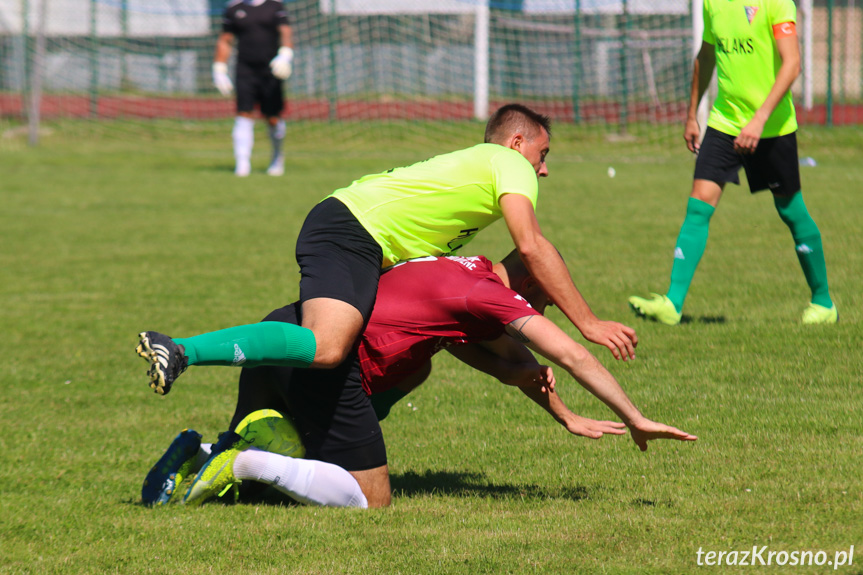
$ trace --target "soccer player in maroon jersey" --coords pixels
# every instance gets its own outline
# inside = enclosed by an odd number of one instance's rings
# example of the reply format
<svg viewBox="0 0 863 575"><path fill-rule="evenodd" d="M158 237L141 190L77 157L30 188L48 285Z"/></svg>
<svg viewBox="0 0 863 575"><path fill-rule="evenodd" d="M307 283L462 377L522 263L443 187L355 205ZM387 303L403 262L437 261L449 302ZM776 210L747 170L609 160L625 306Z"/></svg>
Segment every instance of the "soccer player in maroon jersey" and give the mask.
<svg viewBox="0 0 863 575"><path fill-rule="evenodd" d="M518 386L571 433L596 439L607 433L622 434L627 426L635 443L644 451L650 439L696 440L696 436L646 418L635 407L615 379L590 352L542 315L549 300L514 252L494 266L484 257L433 257L401 263L382 275L374 311L353 355L333 371L269 366L242 369L236 410L229 429L233 430L246 415L261 409L274 409L292 415L306 449L306 460L247 449L235 432L224 433L194 482L206 481L208 489L198 489L194 499L212 496L245 478L267 483L301 501L325 505L386 506L391 497L385 446L377 418L385 416L389 406L423 381L430 373L430 358L441 348L507 384ZM555 377L550 367L538 364L528 347L559 365L614 411L624 423L591 420L572 413L555 392ZM264 321L300 322L301 306L296 303L272 312Z"/></svg>

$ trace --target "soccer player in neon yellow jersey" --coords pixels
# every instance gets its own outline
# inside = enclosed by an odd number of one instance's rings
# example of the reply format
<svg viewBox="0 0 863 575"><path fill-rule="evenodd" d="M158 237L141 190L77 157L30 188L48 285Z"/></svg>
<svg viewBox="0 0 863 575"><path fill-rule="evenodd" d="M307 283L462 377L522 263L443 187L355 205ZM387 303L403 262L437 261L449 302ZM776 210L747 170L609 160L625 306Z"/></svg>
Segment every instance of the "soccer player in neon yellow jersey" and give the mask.
<svg viewBox="0 0 863 575"><path fill-rule="evenodd" d="M670 286L665 295L654 294L652 299L633 296L628 300L636 313L669 325L678 325L690 284L707 242L709 223L727 182L739 184L738 171L743 166L752 193L769 189L780 217L790 229L799 261L811 291L811 302L802 315L803 324L829 324L838 322L838 313L829 293L825 260L820 232L807 210L801 193L796 136L797 124L790 88L800 71L800 59L796 25L796 8L792 0L703 0L704 25L703 42L694 65L689 109L684 134L688 149L698 155L687 212L676 243ZM700 129L696 119L697 108L716 68L718 77L718 94L710 114L703 142L699 145Z"/></svg>
<svg viewBox="0 0 863 575"><path fill-rule="evenodd" d="M542 289L589 341L608 347L617 359L633 359L637 338L633 329L616 322L598 320L579 293L555 247L543 236L535 215L539 178L548 174L545 158L550 146L550 119L520 104L509 104L496 111L486 124L485 143L380 174L365 177L323 199L308 215L297 240L296 254L301 273L300 291L302 326L268 321L175 340L157 332L141 332L138 353L150 362L150 387L163 395L188 365L233 365L238 366L277 365L297 367L332 368L344 362L371 314L382 268L413 258L454 254L490 223L503 218L523 262Z"/></svg>

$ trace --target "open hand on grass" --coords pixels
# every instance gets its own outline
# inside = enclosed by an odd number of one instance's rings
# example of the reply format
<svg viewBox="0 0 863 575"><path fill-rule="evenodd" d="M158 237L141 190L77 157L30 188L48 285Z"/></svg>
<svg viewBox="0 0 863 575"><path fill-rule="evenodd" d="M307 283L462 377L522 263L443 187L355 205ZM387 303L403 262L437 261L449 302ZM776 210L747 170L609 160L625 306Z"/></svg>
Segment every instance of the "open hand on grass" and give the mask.
<svg viewBox="0 0 863 575"><path fill-rule="evenodd" d="M569 432L575 435L581 436L593 439L599 439L605 434L622 435L626 433L626 425L620 422L606 421L595 420L573 414L573 416L566 421L565 426Z"/></svg>
<svg viewBox="0 0 863 575"><path fill-rule="evenodd" d="M683 441L696 441L697 437L676 428L657 422L646 419L643 419L638 422L630 425L630 432L633 440L641 451L647 451L648 447L647 442L651 440L660 439L673 439Z"/></svg>

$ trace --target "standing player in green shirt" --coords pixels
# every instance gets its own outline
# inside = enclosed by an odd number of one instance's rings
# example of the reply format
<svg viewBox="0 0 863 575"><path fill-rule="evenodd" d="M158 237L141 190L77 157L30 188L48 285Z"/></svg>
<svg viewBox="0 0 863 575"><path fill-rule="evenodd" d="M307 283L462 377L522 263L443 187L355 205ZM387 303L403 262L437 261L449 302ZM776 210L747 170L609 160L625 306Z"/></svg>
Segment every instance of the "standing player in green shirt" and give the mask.
<svg viewBox="0 0 863 575"><path fill-rule="evenodd" d="M175 340L157 332L142 332L138 353L150 362L150 385L160 395L168 392L174 380L190 365L230 365L247 367L274 365L330 369L341 364L352 349L373 308L381 269L415 257L452 255L489 224L503 217L522 261L544 291L589 341L608 347L617 359L633 359L637 339L634 330L620 323L598 320L577 290L561 257L541 232L535 213L539 178L548 175L545 159L550 143L550 119L520 105L511 103L493 114L486 127L485 144L439 156L420 163L363 178L329 196L312 209L299 234L295 251L301 274L302 327L279 322L263 322Z"/></svg>
<svg viewBox="0 0 863 575"><path fill-rule="evenodd" d="M801 193L796 136L797 124L790 88L800 71L800 56L795 24L796 8L792 0L703 0L704 26L703 43L694 65L689 109L684 134L688 149L698 155L687 212L676 243L670 286L665 295L654 294L652 299L633 296L628 301L637 314L674 326L680 322L684 302L694 273L706 247L709 223L727 182L739 184L738 171L744 167L752 194L769 188L780 217L790 229L800 264L812 293L811 302L802 315L803 324L829 324L838 322L838 313L829 293L825 260L820 232L807 210ZM700 128L696 119L697 107L711 79L715 67L718 75L718 94L710 114L703 142L699 145Z"/></svg>

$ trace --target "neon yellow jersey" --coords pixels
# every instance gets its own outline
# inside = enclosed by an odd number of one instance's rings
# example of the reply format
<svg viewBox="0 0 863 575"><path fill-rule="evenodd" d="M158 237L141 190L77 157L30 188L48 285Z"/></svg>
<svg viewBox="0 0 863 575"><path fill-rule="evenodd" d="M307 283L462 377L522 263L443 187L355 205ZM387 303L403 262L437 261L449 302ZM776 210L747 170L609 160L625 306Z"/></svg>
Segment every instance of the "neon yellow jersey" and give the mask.
<svg viewBox="0 0 863 575"><path fill-rule="evenodd" d="M774 38L772 25L796 21L796 6L792 0L704 0L704 41L715 46L718 83L718 94L709 117L708 126L736 137L763 103L774 84L781 62ZM762 137L774 137L791 133L797 129L796 117L790 89L778 104L765 125Z"/></svg>
<svg viewBox="0 0 863 575"><path fill-rule="evenodd" d="M537 175L531 163L517 151L495 144L481 144L470 148L434 157L410 166L393 169L383 173L366 176L330 194L345 204L383 250L383 268L415 257L450 255L465 245L481 230L501 217L500 198L509 192L528 196L535 210L538 191Z"/></svg>

